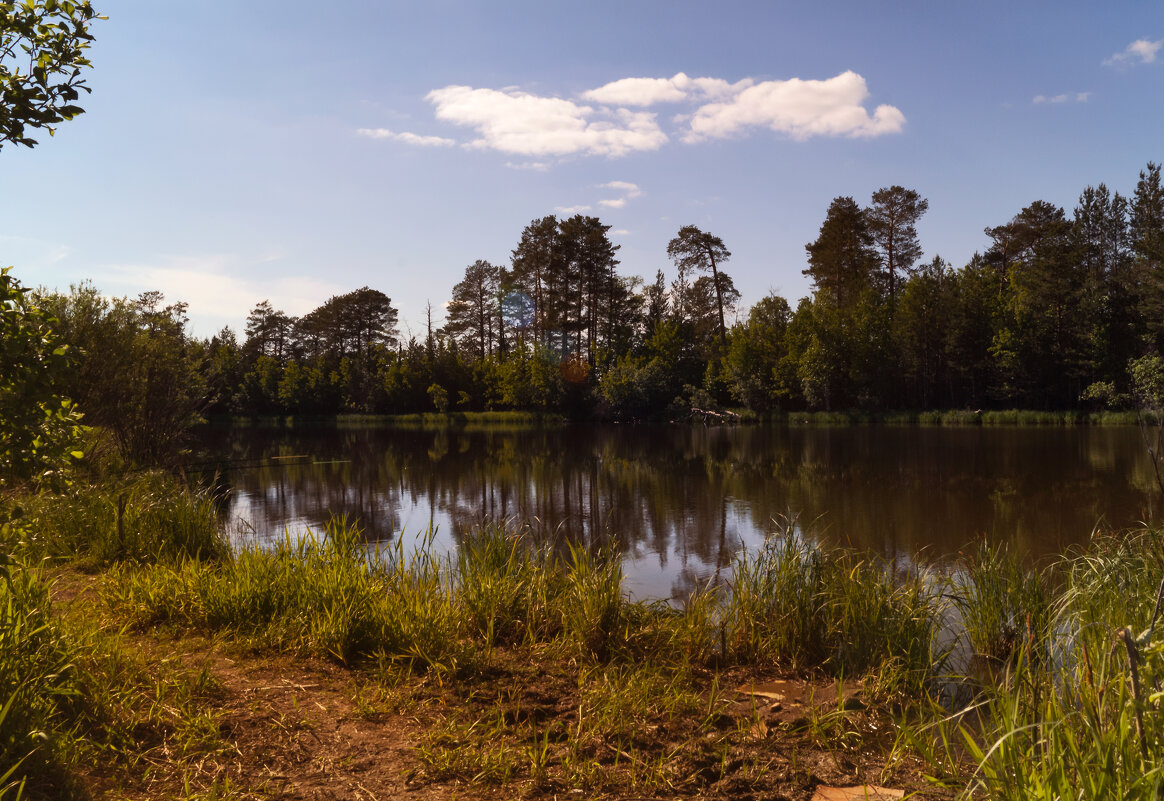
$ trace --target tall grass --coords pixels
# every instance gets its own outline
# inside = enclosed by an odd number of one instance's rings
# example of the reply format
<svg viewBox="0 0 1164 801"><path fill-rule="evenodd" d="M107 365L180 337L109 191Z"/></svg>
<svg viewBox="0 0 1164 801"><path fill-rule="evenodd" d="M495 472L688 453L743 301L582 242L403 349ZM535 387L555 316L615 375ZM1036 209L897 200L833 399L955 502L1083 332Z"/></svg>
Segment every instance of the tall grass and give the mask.
<svg viewBox="0 0 1164 801"><path fill-rule="evenodd" d="M837 675L857 675L894 664L896 670L924 684L941 665L942 659L935 646L941 619L941 589L926 571L915 569L900 575L888 565L846 549L829 547L802 537L791 523L756 553L741 553L733 567L730 591L722 615L724 655L731 661L751 662L770 659L795 669L822 669Z"/></svg>
<svg viewBox="0 0 1164 801"><path fill-rule="evenodd" d="M562 571L551 569L555 558L547 547L536 545L524 528L488 522L464 537L458 549L455 578L466 620L474 633L484 639L486 646L528 644L552 638L562 630L563 622L553 611L565 588Z"/></svg>
<svg viewBox="0 0 1164 801"><path fill-rule="evenodd" d="M214 497L210 491L180 486L172 476L149 472L128 483L76 484L61 493L42 493L23 500L30 543L37 552L56 557L87 557L103 565L119 561L154 562L186 556L201 559L222 559L230 549L220 530Z"/></svg>
<svg viewBox="0 0 1164 801"><path fill-rule="evenodd" d="M1049 572L1035 570L1026 566L1021 558L1004 547L981 542L963 561L952 577L952 594L968 644L976 658L998 665L1006 664L1022 652L1027 659L1045 659L1051 630L1053 601Z"/></svg>
<svg viewBox="0 0 1164 801"><path fill-rule="evenodd" d="M1164 638L1154 623L1164 571L1164 532L1148 528L1118 536L1096 536L1087 548L1067 555L1050 568L1035 572L1001 549L982 546L956 576L953 585L968 640L994 667L986 675L980 674L969 707L943 711L928 724L905 723L902 736L939 772L953 777L968 797L1013 801L1021 799L1157 799L1164 790L1164 692Z"/></svg>
<svg viewBox="0 0 1164 801"><path fill-rule="evenodd" d="M10 563L0 568L0 723L0 775L46 774L54 756L51 734L66 718L65 709L79 692L71 674L74 651L59 630L59 626L51 614L48 588L39 570Z"/></svg>
<svg viewBox="0 0 1164 801"><path fill-rule="evenodd" d="M112 571L104 593L109 604L143 627L160 622L209 632L228 631L264 647L288 651L307 651L330 656L344 663L373 657L441 668L455 668L460 617L454 607L438 563L422 550L408 558L400 545L386 552L364 549L358 528L339 522L328 525L322 535L311 534L294 540L289 536L269 549L250 543L222 562L207 562L189 558L152 567L121 566Z"/></svg>
<svg viewBox="0 0 1164 801"><path fill-rule="evenodd" d="M20 554L0 567L0 797L53 798L88 797L73 775L74 766L100 764L104 770L120 766L128 770L139 755L164 744L178 765L188 767L219 747L217 725L194 697L211 686L206 673L198 677L163 675L145 664L141 654L124 643L119 633L102 633L84 613L64 619L56 612L50 598L50 582L40 566L26 564Z"/></svg>

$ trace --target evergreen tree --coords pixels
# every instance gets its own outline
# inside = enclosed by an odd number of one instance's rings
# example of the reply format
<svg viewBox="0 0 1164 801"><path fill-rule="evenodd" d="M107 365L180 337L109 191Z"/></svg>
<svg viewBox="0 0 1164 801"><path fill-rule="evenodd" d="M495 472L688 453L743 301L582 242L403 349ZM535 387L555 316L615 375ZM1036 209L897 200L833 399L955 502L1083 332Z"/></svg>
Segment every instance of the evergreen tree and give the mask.
<svg viewBox="0 0 1164 801"><path fill-rule="evenodd" d="M866 210L865 215L874 249L879 258L882 278L891 304L896 300L898 281L898 275L907 276L913 272L913 266L921 256L922 250L917 238L916 223L928 208L928 202L915 191L895 185L874 191L871 206Z"/></svg>
<svg viewBox="0 0 1164 801"><path fill-rule="evenodd" d="M1135 284L1138 291L1140 313L1144 321L1149 347L1156 353L1164 352L1164 186L1162 186L1160 165L1149 162L1145 170L1141 171L1131 206L1130 231L1134 255Z"/></svg>
<svg viewBox="0 0 1164 801"><path fill-rule="evenodd" d="M851 197L837 197L830 205L817 239L806 246L809 265L803 272L811 277L819 299L825 299L839 309L844 309L856 303L862 292L871 286L878 261L866 215Z"/></svg>
<svg viewBox="0 0 1164 801"><path fill-rule="evenodd" d="M1085 357L1092 381L1120 381L1126 362L1135 356L1138 345L1135 286L1132 270L1127 200L1118 193L1111 193L1102 182L1098 187L1086 187L1074 211L1071 233L1074 256L1082 273L1083 289L1080 307L1085 328Z"/></svg>
<svg viewBox="0 0 1164 801"><path fill-rule="evenodd" d="M446 308L446 322L442 330L479 359L483 359L494 354L497 348L500 298L502 275L502 269L483 260L478 260L466 267L464 278L454 286L452 298Z"/></svg>
<svg viewBox="0 0 1164 801"><path fill-rule="evenodd" d="M893 322L895 338L901 355L903 371L911 391L905 398L908 405L915 408L931 408L940 397L948 404L948 394L943 391L947 376L947 351L948 329L951 317L951 286L953 282L953 272L948 264L938 256L912 275L903 287Z"/></svg>
<svg viewBox="0 0 1164 801"><path fill-rule="evenodd" d="M675 237L668 243L667 253L683 277L697 271L710 271L712 275L711 286L715 292L718 314L718 333L721 343L726 345L726 330L724 310L725 305L723 291L730 282L721 281L719 265L728 260L731 255L721 239L692 225L688 225L681 228Z"/></svg>

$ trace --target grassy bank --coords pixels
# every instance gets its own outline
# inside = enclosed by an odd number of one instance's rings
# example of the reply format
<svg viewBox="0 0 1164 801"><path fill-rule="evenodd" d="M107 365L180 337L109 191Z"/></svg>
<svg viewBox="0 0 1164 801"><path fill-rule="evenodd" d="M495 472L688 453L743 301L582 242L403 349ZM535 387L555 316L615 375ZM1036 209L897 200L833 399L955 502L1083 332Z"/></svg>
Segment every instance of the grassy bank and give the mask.
<svg viewBox="0 0 1164 801"><path fill-rule="evenodd" d="M224 788L221 775L199 777L191 765L240 747L215 720L223 714L221 680L203 664L152 658L141 638L162 638L161 652L209 648L229 655L231 665L275 658L338 665L355 684L360 720L417 721L407 750L414 780L536 796L576 790L615 798L690 795L733 797L746 792L808 797L819 781L894 785L928 793L986 798L1154 798L1164 783L1164 721L1159 708L1164 652L1153 624L1164 559L1164 534L1151 529L1095 539L1087 548L1036 570L1001 549L985 547L943 565L892 565L866 554L822 545L793 527L774 532L763 548L738 555L727 582L669 602L630 601L624 594L619 556L599 548L548 546L517 525L487 525L467 536L454 559L367 546L353 527L335 524L307 538L229 551L217 531L211 500L152 477L132 487L73 489L68 495L29 498L22 526L7 530L0 611L0 797L80 797L94 781L146 798L134 768L155 759L153 792L180 797L248 797L253 788ZM99 571L81 602L51 602L45 556ZM780 681L779 693L750 691Z"/></svg>
<svg viewBox="0 0 1164 801"><path fill-rule="evenodd" d="M414 428L473 427L530 427L560 425L567 419L560 414L519 411L492 411L476 412L464 412L399 414L395 415L364 414L272 416L226 416L210 418L207 424L213 426L279 428L332 426L342 429L394 426Z"/></svg>
<svg viewBox="0 0 1164 801"><path fill-rule="evenodd" d="M854 425L987 426L1063 426L1086 425L1137 425L1137 413L1130 411L1083 412L1079 411L1011 410L950 410L869 412L855 411L823 412L792 412L772 417L770 421L796 425L816 425L821 426Z"/></svg>
<svg viewBox="0 0 1164 801"><path fill-rule="evenodd" d="M777 412L761 415L745 410L737 410L735 419L744 424L834 426L873 425L908 425L957 427L972 426L1118 426L1138 424L1137 412L1131 411L1048 411L1011 409L1001 410L863 411L857 410L802 412ZM299 426L349 428L403 427L416 429L523 427L554 426L567 423L563 415L513 411L492 412L461 412L396 415L372 415L237 417L214 418L208 424L213 426L286 428ZM1156 424L1150 411L1146 417L1149 424ZM665 423L667 418L659 418L656 422Z"/></svg>

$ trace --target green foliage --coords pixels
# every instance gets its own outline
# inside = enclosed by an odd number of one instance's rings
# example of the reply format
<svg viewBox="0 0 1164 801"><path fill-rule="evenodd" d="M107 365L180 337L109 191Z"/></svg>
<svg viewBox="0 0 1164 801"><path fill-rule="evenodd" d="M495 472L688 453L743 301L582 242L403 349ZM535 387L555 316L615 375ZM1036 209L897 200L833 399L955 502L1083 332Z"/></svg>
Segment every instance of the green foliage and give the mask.
<svg viewBox="0 0 1164 801"><path fill-rule="evenodd" d="M1161 463L1164 458L1164 359L1157 355L1151 354L1129 362L1128 370L1132 384L1132 393L1137 405L1137 416L1144 444L1151 462L1158 487L1164 494L1164 476L1161 472ZM1155 420L1154 430L1149 420L1149 416Z"/></svg>
<svg viewBox="0 0 1164 801"><path fill-rule="evenodd" d="M783 388L779 378L782 361L787 357L786 335L792 314L786 300L775 295L769 295L753 307L745 323L732 327L728 349L723 362L723 369L733 397L753 411L763 412L775 408Z"/></svg>
<svg viewBox="0 0 1164 801"><path fill-rule="evenodd" d="M90 284L72 287L69 294L45 293L37 300L59 320L60 337L74 349L73 367L59 378L61 386L75 400L86 416L86 423L110 430L125 461L145 466L171 463L179 456L188 430L202 419L201 413L211 401L203 366L204 351L186 335L186 303L163 304L161 293L147 291L134 300L106 298Z"/></svg>
<svg viewBox="0 0 1164 801"><path fill-rule="evenodd" d="M182 303L160 308L160 297L106 302L89 287L44 300L61 320L81 365L64 388L94 422L116 431L126 453L139 464L171 458L180 447L158 449L159 429L179 431L203 412L257 414L417 413L435 408L432 386L444 389L449 407L469 411L505 408L635 420L661 417L685 386L703 387L720 406L735 401L760 416L805 409L873 414L889 409L1095 409L1101 402L1120 408L1131 394L1129 364L1164 347L1164 199L1159 166L1149 162L1130 201L1102 185L1085 188L1071 217L1052 203L1036 199L1003 224L986 229L991 246L957 270L937 256L923 265L915 225L929 203L916 192L897 185L877 190L866 209L850 197L835 197L806 255L814 292L795 307L774 295L760 300L728 336L726 324L739 295L721 265L730 255L720 239L693 226L684 226L667 247L678 274L669 285L661 270L650 284L618 275L617 247L598 218L546 216L525 226L508 267L476 260L455 287L443 328L429 324L422 340L396 341L396 311L385 294L367 287L328 299L303 318L292 318L263 301L248 315L245 344L226 331L203 343L185 337ZM95 343L109 343L109 374L86 365ZM148 385L177 388L176 392L141 391ZM160 410L129 399L151 397Z"/></svg>
<svg viewBox="0 0 1164 801"><path fill-rule="evenodd" d="M433 406L438 413L444 413L448 411L449 405L449 399L448 392L438 384L433 383L429 386L427 392Z"/></svg>
<svg viewBox="0 0 1164 801"><path fill-rule="evenodd" d="M90 64L85 52L93 39L88 26L98 15L87 0L28 0L20 3L9 2L0 6L0 146L6 142L32 147L38 142L29 136L27 129L45 128L52 136L58 123L75 118L84 111L76 104L80 91L90 91L81 75Z"/></svg>
<svg viewBox="0 0 1164 801"><path fill-rule="evenodd" d="M599 390L613 417L622 420L642 420L656 415L673 394L658 356L647 361L628 354L619 358L607 369L599 383Z"/></svg>
<svg viewBox="0 0 1164 801"><path fill-rule="evenodd" d="M29 291L21 286L10 273L11 268L1 268L0 273L0 491L27 480L39 483L55 481L72 460L81 456L77 449L80 416L68 399L62 396L60 383L68 368L67 349L56 333L54 317L33 301Z"/></svg>

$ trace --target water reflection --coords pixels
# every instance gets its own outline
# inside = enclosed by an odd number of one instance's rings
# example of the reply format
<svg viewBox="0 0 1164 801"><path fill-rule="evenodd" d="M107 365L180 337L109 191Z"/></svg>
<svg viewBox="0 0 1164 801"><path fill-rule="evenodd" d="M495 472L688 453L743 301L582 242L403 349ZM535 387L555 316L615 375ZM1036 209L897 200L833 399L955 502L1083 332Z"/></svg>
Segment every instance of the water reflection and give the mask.
<svg viewBox="0 0 1164 801"><path fill-rule="evenodd" d="M1154 479L1135 428L894 428L568 426L547 428L417 428L317 425L313 426L206 428L201 445L231 490L224 514L262 539L321 525L334 514L358 521L370 540L384 541L437 528L435 547L453 549L462 534L485 518L522 520L556 541L617 546L625 553L629 587L639 595L683 595L727 566L741 545L758 543L776 520L792 514L825 538L875 550L893 559L925 549L945 555L982 536L1011 542L1026 553L1047 554L1085 540L1098 521L1109 527L1125 527L1150 516Z"/></svg>

